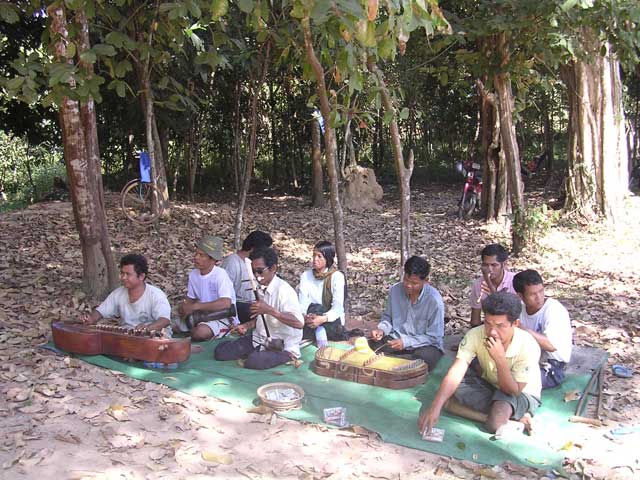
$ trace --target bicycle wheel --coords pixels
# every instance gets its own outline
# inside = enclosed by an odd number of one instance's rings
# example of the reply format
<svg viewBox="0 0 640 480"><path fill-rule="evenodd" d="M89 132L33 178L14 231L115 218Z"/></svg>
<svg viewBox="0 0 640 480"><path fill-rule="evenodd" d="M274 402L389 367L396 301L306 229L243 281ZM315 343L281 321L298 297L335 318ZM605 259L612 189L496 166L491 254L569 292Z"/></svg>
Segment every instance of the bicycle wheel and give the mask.
<svg viewBox="0 0 640 480"><path fill-rule="evenodd" d="M139 181L140 180L133 180L124 187L121 193L121 207L124 214L129 220L142 224L149 224L158 220L163 212L159 201L160 197L159 192L153 184Z"/></svg>

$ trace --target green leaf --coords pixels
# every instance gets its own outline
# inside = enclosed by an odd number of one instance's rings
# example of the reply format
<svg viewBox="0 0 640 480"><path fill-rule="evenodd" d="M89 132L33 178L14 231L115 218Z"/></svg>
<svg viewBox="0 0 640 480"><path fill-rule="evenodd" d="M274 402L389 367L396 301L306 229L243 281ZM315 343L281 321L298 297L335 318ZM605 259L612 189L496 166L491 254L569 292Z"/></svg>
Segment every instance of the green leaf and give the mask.
<svg viewBox="0 0 640 480"><path fill-rule="evenodd" d="M405 120L409 117L409 109L405 107L401 110L399 115L400 119Z"/></svg>
<svg viewBox="0 0 640 480"><path fill-rule="evenodd" d="M123 47L127 37L121 33L116 31L112 32L111 32L105 36L105 40L107 43L119 48Z"/></svg>
<svg viewBox="0 0 640 480"><path fill-rule="evenodd" d="M83 52L80 56L80 61L88 64L92 64L95 63L97 58L94 52L90 50Z"/></svg>
<svg viewBox="0 0 640 480"><path fill-rule="evenodd" d="M200 65L205 64L209 65L210 67L214 69L222 62L222 58L218 53L214 51L207 52L201 53L196 56L195 63Z"/></svg>
<svg viewBox="0 0 640 480"><path fill-rule="evenodd" d="M76 45L74 42L70 42L66 45L65 56L67 58L72 58L75 56L76 52Z"/></svg>
<svg viewBox="0 0 640 480"><path fill-rule="evenodd" d="M252 12L254 8L254 4L253 0L238 0L238 6L242 12L246 13L250 13Z"/></svg>
<svg viewBox="0 0 640 480"><path fill-rule="evenodd" d="M213 0L210 7L211 14L212 20L217 20L227 14L228 10L228 0Z"/></svg>
<svg viewBox="0 0 640 480"><path fill-rule="evenodd" d="M293 6L290 15L294 18L302 19L305 15L305 11L304 8L301 4L297 3Z"/></svg>
<svg viewBox="0 0 640 480"><path fill-rule="evenodd" d="M17 77L10 79L6 84L7 89L12 90L17 90L21 87L25 80L25 78L23 77Z"/></svg>
<svg viewBox="0 0 640 480"><path fill-rule="evenodd" d="M319 1L314 3L313 7L310 13L310 17L312 18L315 23L319 25L325 23L328 17L329 11L332 6L332 2L326 1Z"/></svg>
<svg viewBox="0 0 640 480"><path fill-rule="evenodd" d="M196 2L192 1L191 0L188 4L188 8L191 14L194 18L200 18L202 14L200 7L198 6Z"/></svg>
<svg viewBox="0 0 640 480"><path fill-rule="evenodd" d="M395 115L393 114L396 113L392 110L390 111L385 111L383 118L383 124L385 125L389 125L394 118Z"/></svg>
<svg viewBox="0 0 640 480"><path fill-rule="evenodd" d="M126 83L120 80L112 80L107 87L108 90L113 90L115 89L118 96L122 98L126 97Z"/></svg>
<svg viewBox="0 0 640 480"><path fill-rule="evenodd" d="M113 45L105 44L97 44L92 47L92 49L97 55L102 56L108 56L106 57L114 56L116 55L116 51Z"/></svg>
<svg viewBox="0 0 640 480"><path fill-rule="evenodd" d="M117 93L119 97L124 98L126 95L126 90L124 82L119 82L117 86L116 87L116 93Z"/></svg>
<svg viewBox="0 0 640 480"><path fill-rule="evenodd" d="M49 73L49 86L52 87L58 84L62 83L66 83L73 74L73 67L66 63L56 63L51 65Z"/></svg>
<svg viewBox="0 0 640 480"><path fill-rule="evenodd" d="M158 81L157 86L160 89L166 89L169 83L169 77L165 76L164 76Z"/></svg>
<svg viewBox="0 0 640 480"><path fill-rule="evenodd" d="M379 56L385 59L392 59L395 55L395 42L393 38L387 37L382 40L382 41L378 43L378 52Z"/></svg>
<svg viewBox="0 0 640 480"><path fill-rule="evenodd" d="M125 76L128 71L132 71L133 69L132 65L128 60L124 60L117 63L114 70L115 75L117 78L121 78Z"/></svg>
<svg viewBox="0 0 640 480"><path fill-rule="evenodd" d="M352 74L349 78L349 87L350 93L353 93L353 91L362 91L363 85L362 78L362 74L358 71Z"/></svg>
<svg viewBox="0 0 640 480"><path fill-rule="evenodd" d="M566 0L561 6L561 10L565 12L569 10L575 6L578 2L578 0Z"/></svg>
<svg viewBox="0 0 640 480"><path fill-rule="evenodd" d="M339 112L334 110L330 114L330 124L332 128L335 128L339 123L341 119Z"/></svg>
<svg viewBox="0 0 640 480"><path fill-rule="evenodd" d="M7 2L0 2L0 18L5 22L10 24L15 23L19 21L18 11L16 6L12 5Z"/></svg>
<svg viewBox="0 0 640 480"><path fill-rule="evenodd" d="M377 42L376 39L376 26L374 22L367 22L366 41L365 39L364 45L369 48L371 48L375 47Z"/></svg>

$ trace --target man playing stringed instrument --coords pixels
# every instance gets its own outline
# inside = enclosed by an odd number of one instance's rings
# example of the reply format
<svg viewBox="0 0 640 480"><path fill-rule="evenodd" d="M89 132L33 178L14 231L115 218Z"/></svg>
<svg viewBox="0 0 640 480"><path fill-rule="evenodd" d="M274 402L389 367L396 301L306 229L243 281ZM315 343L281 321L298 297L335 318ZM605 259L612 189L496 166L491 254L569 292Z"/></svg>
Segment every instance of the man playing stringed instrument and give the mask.
<svg viewBox="0 0 640 480"><path fill-rule="evenodd" d="M299 345L302 338L304 320L295 290L276 274L278 267L278 256L273 248L262 248L254 251L250 255L253 273L262 290L262 296L251 304L252 321L235 326L234 331L244 336L236 340L220 343L214 351L215 359L221 361L244 359L244 368L262 370L281 365L300 357ZM255 328L252 333L247 333L251 328Z"/></svg>
<svg viewBox="0 0 640 480"><path fill-rule="evenodd" d="M146 282L148 274L148 264L146 258L139 254L127 254L120 261L120 279L122 286L113 291L104 301L89 314L84 315L82 321L87 324L93 325L103 318L120 317L121 326L142 330L143 329L160 331L164 329L167 334L171 309L167 298L162 290Z"/></svg>
<svg viewBox="0 0 640 480"><path fill-rule="evenodd" d="M471 286L471 294L470 298L471 316L470 322L472 327L474 327L482 324L481 311L481 302L483 298L497 291L504 291L516 294L513 288L513 281L514 273L507 269L508 253L506 249L500 244L489 244L482 249L481 256L481 269L482 275L474 281Z"/></svg>
<svg viewBox="0 0 640 480"><path fill-rule="evenodd" d="M372 349L391 355L424 360L432 371L443 354L444 320L444 304L441 296L437 290L429 284L430 265L423 257L413 256L405 262L402 282L397 283L391 287L385 309L378 327L371 332L372 340L370 344Z"/></svg>

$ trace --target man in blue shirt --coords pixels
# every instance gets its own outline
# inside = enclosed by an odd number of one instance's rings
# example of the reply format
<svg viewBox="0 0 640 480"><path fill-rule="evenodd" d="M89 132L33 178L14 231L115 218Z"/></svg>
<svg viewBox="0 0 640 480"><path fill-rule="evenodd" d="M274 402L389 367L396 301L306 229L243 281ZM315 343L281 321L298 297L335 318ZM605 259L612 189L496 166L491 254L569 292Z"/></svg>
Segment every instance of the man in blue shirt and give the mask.
<svg viewBox="0 0 640 480"><path fill-rule="evenodd" d="M437 290L429 284L430 265L423 257L413 256L405 262L402 282L396 283L391 287L385 309L378 327L372 331L371 348L390 355L424 360L432 371L443 354L444 316L444 304L441 296Z"/></svg>

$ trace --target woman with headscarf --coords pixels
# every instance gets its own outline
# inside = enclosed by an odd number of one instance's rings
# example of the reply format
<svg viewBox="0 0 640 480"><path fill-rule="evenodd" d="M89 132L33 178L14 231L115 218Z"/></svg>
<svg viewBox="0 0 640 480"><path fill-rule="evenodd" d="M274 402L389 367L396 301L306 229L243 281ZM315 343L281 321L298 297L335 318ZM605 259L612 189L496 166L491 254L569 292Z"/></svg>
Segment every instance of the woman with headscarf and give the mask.
<svg viewBox="0 0 640 480"><path fill-rule="evenodd" d="M304 339L315 339L318 347L326 345L327 340L343 340L345 315L344 307L346 286L344 274L334 266L335 254L335 247L329 241L320 241L313 247L312 267L301 275L298 291L299 302L303 311L305 323L303 334Z"/></svg>

